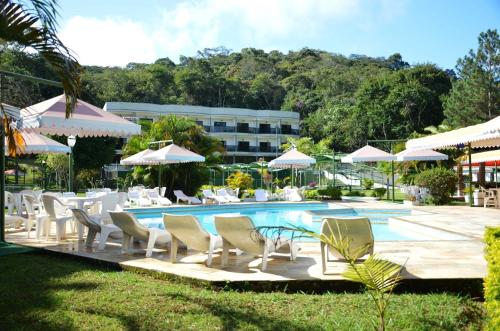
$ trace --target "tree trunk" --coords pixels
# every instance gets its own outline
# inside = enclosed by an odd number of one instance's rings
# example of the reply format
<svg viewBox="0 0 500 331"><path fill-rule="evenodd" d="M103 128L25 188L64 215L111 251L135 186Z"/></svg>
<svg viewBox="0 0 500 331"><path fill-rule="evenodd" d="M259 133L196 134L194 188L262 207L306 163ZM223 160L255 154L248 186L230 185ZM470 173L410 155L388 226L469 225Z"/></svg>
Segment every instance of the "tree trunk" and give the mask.
<svg viewBox="0 0 500 331"><path fill-rule="evenodd" d="M460 160L457 164L458 185L458 195L462 197L463 193L465 186L463 174L463 167L461 162Z"/></svg>
<svg viewBox="0 0 500 331"><path fill-rule="evenodd" d="M477 180L479 185L483 187L484 187L486 182L485 177L485 163L483 162L482 161L479 165L478 177Z"/></svg>

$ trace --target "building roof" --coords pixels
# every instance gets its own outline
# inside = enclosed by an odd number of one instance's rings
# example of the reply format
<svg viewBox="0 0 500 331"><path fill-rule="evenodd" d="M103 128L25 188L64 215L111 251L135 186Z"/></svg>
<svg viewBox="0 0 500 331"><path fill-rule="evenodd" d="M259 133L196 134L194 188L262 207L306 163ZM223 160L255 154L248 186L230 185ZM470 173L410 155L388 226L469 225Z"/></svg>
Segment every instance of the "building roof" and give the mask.
<svg viewBox="0 0 500 331"><path fill-rule="evenodd" d="M300 120L300 114L296 112L276 110L260 110L241 108L219 107L210 107L186 105L180 105L170 104L164 105L145 103L121 102L106 102L103 108L105 110L113 113L118 112L161 114L169 114L171 113L187 115L225 115L223 116L232 115L242 116L261 117Z"/></svg>

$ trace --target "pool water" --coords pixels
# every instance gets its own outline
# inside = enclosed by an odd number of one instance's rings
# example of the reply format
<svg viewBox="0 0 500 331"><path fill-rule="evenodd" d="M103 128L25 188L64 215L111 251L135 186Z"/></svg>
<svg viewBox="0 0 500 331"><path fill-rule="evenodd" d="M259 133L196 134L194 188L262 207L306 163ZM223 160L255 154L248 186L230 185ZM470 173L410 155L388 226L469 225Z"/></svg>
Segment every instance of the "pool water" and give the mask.
<svg viewBox="0 0 500 331"><path fill-rule="evenodd" d="M421 235L407 229L399 229L393 226L389 226L388 218L400 216L410 215L412 211L403 209L373 209L333 208L327 203L276 204L275 204L265 204L234 205L212 206L197 206L182 208L130 209L138 218L141 223L149 227L164 228L162 217L162 213L166 213L186 215L187 214L196 216L207 231L216 234L214 223L214 215L238 214L250 217L256 226L287 226L291 225L300 226L319 232L321 224L321 218L329 216L358 216L370 218L375 240L380 241L393 241L426 240ZM306 241L308 239L300 239Z"/></svg>

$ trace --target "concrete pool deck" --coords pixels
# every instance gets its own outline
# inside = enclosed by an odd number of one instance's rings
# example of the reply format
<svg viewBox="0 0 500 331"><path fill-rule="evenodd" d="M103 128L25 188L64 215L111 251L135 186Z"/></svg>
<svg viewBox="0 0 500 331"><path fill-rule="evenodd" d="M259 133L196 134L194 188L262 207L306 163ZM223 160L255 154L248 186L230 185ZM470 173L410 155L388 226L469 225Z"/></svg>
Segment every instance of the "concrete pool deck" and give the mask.
<svg viewBox="0 0 500 331"><path fill-rule="evenodd" d="M77 240L76 236L71 236L58 243L53 236L47 241L34 239L35 233L28 239L24 231L9 230L6 234L6 240L12 243L114 264L125 269L140 269L164 273L190 279L209 282L244 282L317 281L343 280L341 274L346 264L339 262L329 263L326 275L322 275L319 243L299 243L301 249L296 261L289 261L286 255L271 255L266 273L260 270L261 259L244 254L239 256L230 253L229 266L220 268L220 255L215 253L212 267L205 266L206 255L190 251L186 256L186 250L179 250L178 263L173 264L169 262L169 250L156 248L151 258L145 258L144 246L136 245L133 254L122 256L120 241L109 243L104 251L96 251L96 243L92 249L85 248L84 243ZM415 206L413 215L397 217L393 222L400 222L404 225L416 226L420 229L448 233L459 240L401 241L375 241L375 252L384 258L405 266L402 276L409 280L421 279L430 280L475 280L484 278L486 274L486 263L484 259L484 245L482 241L485 226L500 226L500 209L473 208L464 206ZM339 208L406 209L403 205L371 201L367 202L334 202Z"/></svg>

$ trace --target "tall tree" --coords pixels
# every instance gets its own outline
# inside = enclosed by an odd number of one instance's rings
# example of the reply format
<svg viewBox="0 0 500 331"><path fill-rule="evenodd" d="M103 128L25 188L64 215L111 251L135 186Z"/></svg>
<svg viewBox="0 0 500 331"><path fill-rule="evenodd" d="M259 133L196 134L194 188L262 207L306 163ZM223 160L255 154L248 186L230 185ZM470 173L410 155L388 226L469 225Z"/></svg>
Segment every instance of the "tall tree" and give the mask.
<svg viewBox="0 0 500 331"><path fill-rule="evenodd" d="M481 123L494 117L500 115L500 39L496 29L487 31L481 33L478 38L478 48L476 51L470 50L468 55L461 59L459 59L456 67L458 78L453 84L453 88L449 96L445 98L444 104L446 120L447 123L454 127L458 127Z"/></svg>

